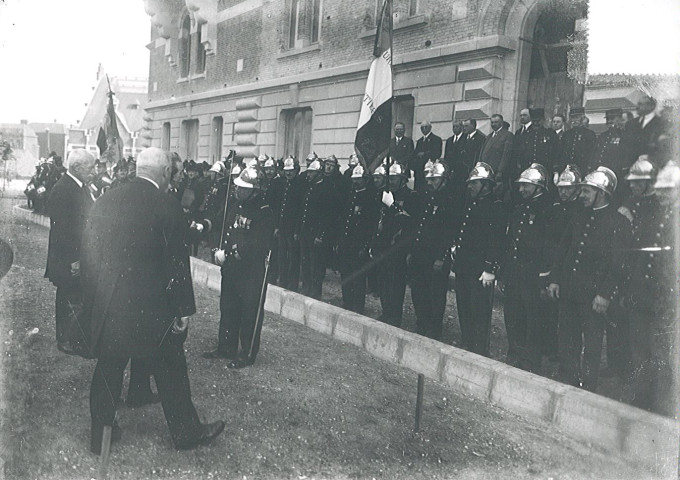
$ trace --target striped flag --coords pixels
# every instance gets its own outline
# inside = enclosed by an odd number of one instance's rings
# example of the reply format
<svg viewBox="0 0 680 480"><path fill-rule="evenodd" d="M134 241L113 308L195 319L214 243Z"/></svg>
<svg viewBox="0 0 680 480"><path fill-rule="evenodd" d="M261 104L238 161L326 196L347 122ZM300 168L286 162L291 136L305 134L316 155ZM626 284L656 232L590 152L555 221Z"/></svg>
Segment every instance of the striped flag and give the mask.
<svg viewBox="0 0 680 480"><path fill-rule="evenodd" d="M118 131L117 116L113 100L114 93L109 82L108 103L106 113L103 120L102 125L98 134L97 143L100 150L100 158L107 161L110 167L117 164L123 157L123 145Z"/></svg>
<svg viewBox="0 0 680 480"><path fill-rule="evenodd" d="M377 27L374 48L374 59L370 68L360 114L355 143L355 150L364 163L370 170L374 170L388 153L391 135L392 103L393 90L392 81L392 31L393 27L392 10L392 0L385 0L381 12Z"/></svg>

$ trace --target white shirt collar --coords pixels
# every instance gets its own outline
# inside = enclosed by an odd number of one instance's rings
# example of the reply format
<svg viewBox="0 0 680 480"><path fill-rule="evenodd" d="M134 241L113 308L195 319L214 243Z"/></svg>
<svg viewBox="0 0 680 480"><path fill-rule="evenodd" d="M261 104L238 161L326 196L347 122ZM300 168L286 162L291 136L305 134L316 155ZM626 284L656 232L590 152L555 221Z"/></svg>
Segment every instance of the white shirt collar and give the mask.
<svg viewBox="0 0 680 480"><path fill-rule="evenodd" d="M66 174L73 179L73 180L81 189L83 186L83 182L76 177L69 171L67 171Z"/></svg>
<svg viewBox="0 0 680 480"><path fill-rule="evenodd" d="M644 116L642 120L642 126L643 128L654 118L655 114L655 112L650 112L650 113Z"/></svg>
<svg viewBox="0 0 680 480"><path fill-rule="evenodd" d="M141 175L137 174L137 178L143 179L149 182L156 187L156 188L160 190L159 184L149 178Z"/></svg>
<svg viewBox="0 0 680 480"><path fill-rule="evenodd" d="M531 126L532 122L531 121L529 122L523 126L526 130L527 129Z"/></svg>
<svg viewBox="0 0 680 480"><path fill-rule="evenodd" d="M560 130L556 130L555 133L559 135L560 133L564 131L564 129L558 129Z"/></svg>
<svg viewBox="0 0 680 480"><path fill-rule="evenodd" d="M431 131L427 133L429 134L424 135L423 138L427 139L431 133L431 132Z"/></svg>
<svg viewBox="0 0 680 480"><path fill-rule="evenodd" d="M476 130L475 130L469 134L468 137L468 138L472 138L476 133Z"/></svg>

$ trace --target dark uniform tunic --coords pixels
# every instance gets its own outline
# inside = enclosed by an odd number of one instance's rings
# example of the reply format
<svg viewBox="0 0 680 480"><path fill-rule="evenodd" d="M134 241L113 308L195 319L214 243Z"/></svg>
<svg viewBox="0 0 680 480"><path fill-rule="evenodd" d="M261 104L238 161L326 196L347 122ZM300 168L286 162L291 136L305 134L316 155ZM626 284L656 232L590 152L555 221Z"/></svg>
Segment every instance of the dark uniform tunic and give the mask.
<svg viewBox="0 0 680 480"><path fill-rule="evenodd" d="M678 294L674 263L673 212L661 205L655 195L632 199L627 205L633 214L633 249L626 255L627 279L625 291L626 303L629 310L632 363L633 405L672 417L676 412L674 407L676 403L672 397L673 373L673 341L676 330L674 301Z"/></svg>
<svg viewBox="0 0 680 480"><path fill-rule="evenodd" d="M502 241L505 225L502 203L490 194L482 198L469 199L459 232L454 244L455 248L453 270L456 275L456 299L462 339L464 348L480 355L489 356L489 348L493 295L494 286L485 288L479 279L483 272L496 274L502 250Z"/></svg>
<svg viewBox="0 0 680 480"><path fill-rule="evenodd" d="M550 266L555 262L562 237L566 231L575 215L583 210L583 203L577 198L571 201L554 203L548 213L549 218L546 232L545 253L546 260ZM553 358L557 356L558 348L558 325L559 301L554 301L550 300L546 305L547 309L543 325L544 327L541 345L543 345L542 354Z"/></svg>
<svg viewBox="0 0 680 480"><path fill-rule="evenodd" d="M300 219L305 182L303 178L299 175L290 180L283 176L275 178L270 185L269 194L270 198L269 202L274 214L276 241L278 245L278 267L279 279L278 283L281 287L298 292L300 275L300 240L295 238L296 228Z"/></svg>
<svg viewBox="0 0 680 480"><path fill-rule="evenodd" d="M394 203L389 207L382 203L382 193L379 193L380 213L377 230L373 245L373 260L378 266L378 282L382 313L380 320L393 326L401 326L407 274L407 258L413 238L415 224L418 207L418 194L404 185L400 190L393 192Z"/></svg>
<svg viewBox="0 0 680 480"><path fill-rule="evenodd" d="M621 129L612 127L598 136L596 144L591 160L588 171L592 171L601 165L611 169L616 174L618 181L618 186L614 193L614 200L617 205L621 203L630 193L628 186L623 180L625 174L638 157L639 149L639 143L632 129Z"/></svg>
<svg viewBox="0 0 680 480"><path fill-rule="evenodd" d="M442 189L436 192L427 191L421 194L419 213L415 230L415 236L411 250L411 295L417 319L417 333L437 340L441 339L451 261L450 249L453 244L454 236L460 225L459 221L462 205L456 205L456 193L449 185L445 185ZM444 262L442 268L436 270L434 265L437 260Z"/></svg>
<svg viewBox="0 0 680 480"><path fill-rule="evenodd" d="M576 216L562 238L551 273L551 282L560 285L559 314L559 333L560 377L566 383L593 391L597 389L603 335L608 319L614 320L610 311L603 315L593 311L593 300L598 295L610 301L610 308L619 294L624 278L623 262L626 248L630 245L631 228L627 219L617 211L612 204L596 210L586 209ZM581 351L584 357L581 363Z"/></svg>
<svg viewBox="0 0 680 480"><path fill-rule="evenodd" d="M586 174L588 171L589 163L595 147L596 139L596 134L588 128L579 126L566 131L562 136L559 146L556 160L555 171L562 171L568 164L574 164L578 166L582 174Z"/></svg>
<svg viewBox="0 0 680 480"><path fill-rule="evenodd" d="M533 163L537 163L543 165L550 174L553 170L557 146L557 136L553 130L542 127L532 123L528 129L524 132L521 128L516 131L514 139L513 151L514 165L515 171L513 176L515 177Z"/></svg>
<svg viewBox="0 0 680 480"><path fill-rule="evenodd" d="M541 326L545 310L544 302L540 294L544 284L541 274L549 271L549 264L546 259L546 233L549 220L549 210L552 204L550 197L546 192L523 203L515 205L509 217L505 253L500 275L505 287L504 317L509 345L508 360L512 363L517 362L521 368L536 372L540 369L541 361Z"/></svg>
<svg viewBox="0 0 680 480"><path fill-rule="evenodd" d="M336 197L332 182L322 175L311 182L307 180L300 218L296 229L300 240L301 264L301 293L320 300L322 292L322 285L329 254L329 248L332 244L335 220L331 214L336 207ZM315 243L316 239L321 240L321 244Z"/></svg>
<svg viewBox="0 0 680 480"><path fill-rule="evenodd" d="M228 207L226 219L227 226L221 248L225 251L226 259L221 268L222 275L220 305L221 316L219 330L218 351L225 356L253 362L259 350L260 336L264 309L259 300L265 301L266 289L263 295L265 268L265 260L271 247L274 225L273 213L261 194L241 204L233 203Z"/></svg>
<svg viewBox="0 0 680 480"><path fill-rule="evenodd" d="M370 262L369 251L377 225L379 212L379 207L376 201L374 187L371 185L360 190L352 189L344 209L344 220L338 243L338 261L341 274L342 286L343 308L362 314L364 310L367 282L368 263Z"/></svg>

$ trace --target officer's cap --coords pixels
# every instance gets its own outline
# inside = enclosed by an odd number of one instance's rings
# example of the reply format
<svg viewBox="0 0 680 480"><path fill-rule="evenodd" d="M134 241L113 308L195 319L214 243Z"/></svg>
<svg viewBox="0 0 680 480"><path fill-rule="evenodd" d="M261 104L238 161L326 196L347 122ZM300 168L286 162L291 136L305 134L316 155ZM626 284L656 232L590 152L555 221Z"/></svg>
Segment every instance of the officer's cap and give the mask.
<svg viewBox="0 0 680 480"><path fill-rule="evenodd" d="M573 164L568 164L565 168L560 174L556 183L556 187L561 187L576 186L580 184L582 177L579 169L577 165Z"/></svg>
<svg viewBox="0 0 680 480"><path fill-rule="evenodd" d="M600 166L594 171L587 174L584 178L581 184L582 185L590 186L598 189L611 196L617 187L617 177L613 171L606 167Z"/></svg>
<svg viewBox="0 0 680 480"><path fill-rule="evenodd" d="M537 163L532 163L530 167L526 169L521 173L519 178L514 182L519 183L526 183L535 185L541 187L545 189L547 188L547 179L548 177L547 172L544 166Z"/></svg>
<svg viewBox="0 0 680 480"><path fill-rule="evenodd" d="M485 162L477 162L475 166L470 173L469 177L466 182L470 182L476 180L484 180L494 182L495 174L493 168Z"/></svg>
<svg viewBox="0 0 680 480"><path fill-rule="evenodd" d="M656 176L656 170L653 164L649 161L649 157L645 154L638 157L636 161L631 167L628 174L625 179L630 181L631 180L653 180Z"/></svg>

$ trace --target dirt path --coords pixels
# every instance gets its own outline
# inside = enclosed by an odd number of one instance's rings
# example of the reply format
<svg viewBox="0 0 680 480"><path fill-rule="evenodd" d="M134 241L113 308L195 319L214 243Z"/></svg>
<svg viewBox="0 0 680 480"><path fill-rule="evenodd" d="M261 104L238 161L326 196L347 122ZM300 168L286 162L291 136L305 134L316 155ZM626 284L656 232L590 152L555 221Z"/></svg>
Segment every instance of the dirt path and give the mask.
<svg viewBox="0 0 680 480"><path fill-rule="evenodd" d="M255 366L235 373L226 369L226 362L205 360L199 355L214 346L219 313L216 293L199 288L196 294L200 312L193 318L186 347L194 401L203 420L225 419L228 431L210 446L186 453L173 450L160 406L120 411L123 440L112 449L110 478L253 479L509 479L615 479L649 478L632 466L567 439L549 425L532 424L499 409L451 393L441 385L427 382L422 432L412 433L417 377L411 372L375 359L358 348L340 343L276 316L266 316L261 353ZM54 344L54 289L43 277L48 232L42 228L17 222L11 218L11 200L0 200L0 236L15 247L15 266L0 283L0 333L2 352L1 454L7 479L96 478L99 458L89 453L89 383L95 363L58 353ZM27 334L37 326L39 334Z"/></svg>

